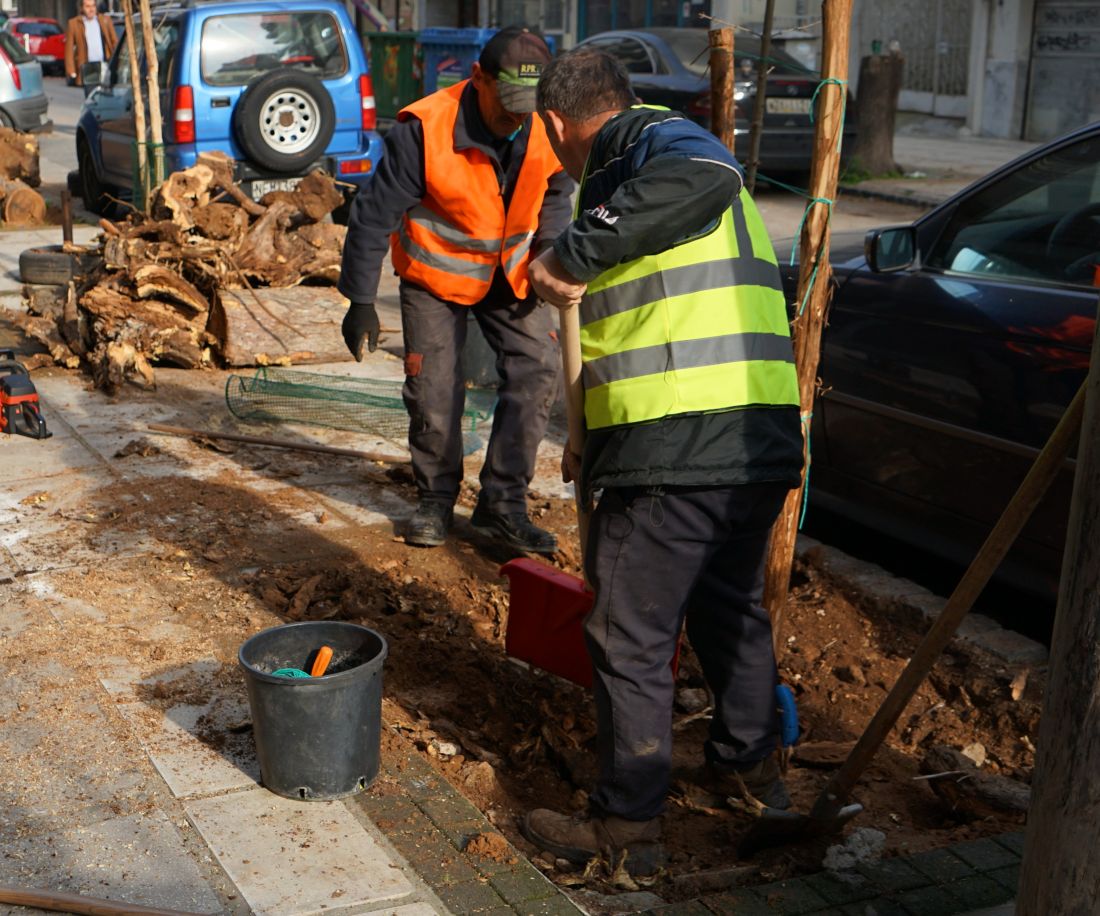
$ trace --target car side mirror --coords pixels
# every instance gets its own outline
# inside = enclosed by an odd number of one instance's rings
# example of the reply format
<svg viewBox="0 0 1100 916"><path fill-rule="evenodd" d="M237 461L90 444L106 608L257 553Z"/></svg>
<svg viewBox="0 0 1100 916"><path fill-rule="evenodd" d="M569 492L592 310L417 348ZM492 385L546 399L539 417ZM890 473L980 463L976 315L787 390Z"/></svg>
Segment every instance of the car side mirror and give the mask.
<svg viewBox="0 0 1100 916"><path fill-rule="evenodd" d="M104 61L99 62L89 62L84 64L81 69L81 76L86 96L91 89L98 87L107 88L110 84L110 77L109 64Z"/></svg>
<svg viewBox="0 0 1100 916"><path fill-rule="evenodd" d="M865 254L868 265L873 272L882 273L901 271L913 265L916 257L916 235L913 226L906 226L872 230L865 236Z"/></svg>

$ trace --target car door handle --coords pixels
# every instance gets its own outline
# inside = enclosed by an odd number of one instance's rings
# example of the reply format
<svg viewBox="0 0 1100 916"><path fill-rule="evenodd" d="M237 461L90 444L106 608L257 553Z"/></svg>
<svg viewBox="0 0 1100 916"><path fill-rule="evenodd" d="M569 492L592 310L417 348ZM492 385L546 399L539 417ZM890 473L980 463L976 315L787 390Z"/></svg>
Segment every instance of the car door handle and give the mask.
<svg viewBox="0 0 1100 916"><path fill-rule="evenodd" d="M229 107L231 103L230 97L215 97L211 99L211 108L222 108Z"/></svg>

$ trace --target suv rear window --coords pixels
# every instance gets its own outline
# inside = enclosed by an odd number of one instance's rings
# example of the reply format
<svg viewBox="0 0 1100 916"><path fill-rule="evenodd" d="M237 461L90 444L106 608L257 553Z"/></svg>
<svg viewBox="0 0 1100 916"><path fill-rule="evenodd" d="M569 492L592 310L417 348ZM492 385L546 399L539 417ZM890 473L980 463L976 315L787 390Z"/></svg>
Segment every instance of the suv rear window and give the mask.
<svg viewBox="0 0 1100 916"><path fill-rule="evenodd" d="M244 85L257 76L282 67L301 69L323 79L340 77L347 71L348 61L339 24L329 12L290 12L237 14L211 17L204 23L201 40L202 77L207 84L218 86Z"/></svg>

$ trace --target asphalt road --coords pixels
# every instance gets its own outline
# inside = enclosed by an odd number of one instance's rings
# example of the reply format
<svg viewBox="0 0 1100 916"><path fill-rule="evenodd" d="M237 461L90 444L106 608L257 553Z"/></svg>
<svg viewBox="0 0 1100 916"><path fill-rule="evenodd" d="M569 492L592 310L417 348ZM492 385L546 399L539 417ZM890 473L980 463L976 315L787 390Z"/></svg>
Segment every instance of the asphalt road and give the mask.
<svg viewBox="0 0 1100 916"><path fill-rule="evenodd" d="M44 85L49 104L48 114L54 124L52 131L40 134L40 164L44 183L64 182L69 171L77 167L75 147L75 130L84 96L82 87L67 87L64 77L44 77Z"/></svg>

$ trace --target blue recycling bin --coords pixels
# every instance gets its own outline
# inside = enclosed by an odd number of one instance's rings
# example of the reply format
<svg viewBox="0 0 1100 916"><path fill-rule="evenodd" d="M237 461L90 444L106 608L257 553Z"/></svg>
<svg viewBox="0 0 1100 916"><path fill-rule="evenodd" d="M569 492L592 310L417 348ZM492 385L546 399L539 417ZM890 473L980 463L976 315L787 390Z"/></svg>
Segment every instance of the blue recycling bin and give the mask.
<svg viewBox="0 0 1100 916"><path fill-rule="evenodd" d="M465 28L428 28L420 31L420 43L423 54L423 86L426 95L453 85L470 76L473 64L477 61L485 45L499 29ZM553 37L543 35L552 53L556 50Z"/></svg>

